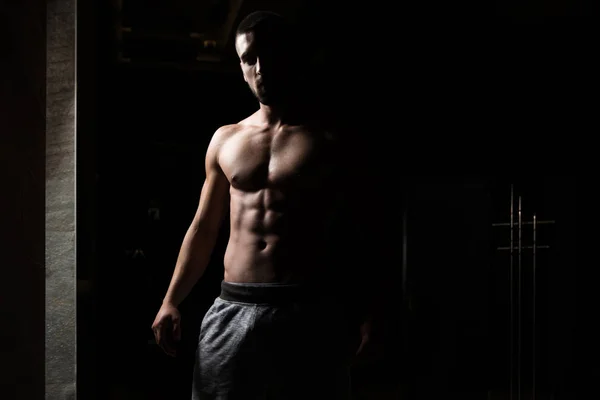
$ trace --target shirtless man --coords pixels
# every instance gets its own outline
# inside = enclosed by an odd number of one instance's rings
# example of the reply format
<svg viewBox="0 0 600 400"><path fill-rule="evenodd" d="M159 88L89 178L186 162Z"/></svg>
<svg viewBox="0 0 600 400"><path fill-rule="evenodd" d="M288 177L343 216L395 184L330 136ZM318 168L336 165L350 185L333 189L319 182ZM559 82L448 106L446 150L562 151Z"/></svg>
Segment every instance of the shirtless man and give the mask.
<svg viewBox="0 0 600 400"><path fill-rule="evenodd" d="M180 339L180 315L177 308L202 275L208 263L222 222L229 207L230 215L230 236L224 259L224 276L220 294L202 321L193 379L193 399L348 399L348 361L360 344L348 342L343 301L330 298L332 292L322 280L327 267L323 257L327 243L327 221L334 205L339 184L337 177L340 166L335 137L319 126L298 101L298 69L300 65L292 31L279 15L266 12L255 12L246 17L237 28L235 45L244 78L260 105L259 110L239 123L221 127L215 133L206 152L206 176L196 214L184 239L170 286L152 327L158 344L170 355L175 355L174 342Z"/></svg>

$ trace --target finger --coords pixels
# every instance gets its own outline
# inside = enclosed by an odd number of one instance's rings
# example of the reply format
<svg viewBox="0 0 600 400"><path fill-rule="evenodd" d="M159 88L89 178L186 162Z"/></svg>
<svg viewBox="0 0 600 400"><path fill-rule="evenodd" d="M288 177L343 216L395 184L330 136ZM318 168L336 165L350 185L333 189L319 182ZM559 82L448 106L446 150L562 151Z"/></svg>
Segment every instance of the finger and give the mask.
<svg viewBox="0 0 600 400"><path fill-rule="evenodd" d="M172 348L171 347L168 343L163 340L160 344L160 346L164 353L169 354L172 352Z"/></svg>
<svg viewBox="0 0 600 400"><path fill-rule="evenodd" d="M175 357L177 352L175 348L173 347L168 347L165 351L166 354L171 357Z"/></svg>
<svg viewBox="0 0 600 400"><path fill-rule="evenodd" d="M162 336L163 338L162 331L162 326L159 325L155 330L154 332L155 334L156 343L160 345L160 344L162 341Z"/></svg>
<svg viewBox="0 0 600 400"><path fill-rule="evenodd" d="M170 355L173 353L173 349L167 341L164 340L159 343L159 346L165 354Z"/></svg>
<svg viewBox="0 0 600 400"><path fill-rule="evenodd" d="M172 355L175 351L175 349L172 343L168 342L166 342L165 345L165 351L168 355Z"/></svg>
<svg viewBox="0 0 600 400"><path fill-rule="evenodd" d="M361 354L365 346L366 342L364 336L361 340L360 344L355 354L357 355Z"/></svg>
<svg viewBox="0 0 600 400"><path fill-rule="evenodd" d="M357 350L355 354L355 356L357 356L361 355L364 347L364 346L361 342L361 344Z"/></svg>
<svg viewBox="0 0 600 400"><path fill-rule="evenodd" d="M162 342L166 353L171 354L176 350L174 341L173 340L172 335L168 331L163 333L163 338Z"/></svg>
<svg viewBox="0 0 600 400"><path fill-rule="evenodd" d="M172 340L170 340L169 333L164 328L159 330L158 331L158 337L157 342L159 346L165 353L169 354L173 352L173 349Z"/></svg>
<svg viewBox="0 0 600 400"><path fill-rule="evenodd" d="M180 322L175 322L173 325L173 336L174 340L179 341L181 340L181 326Z"/></svg>
<svg viewBox="0 0 600 400"><path fill-rule="evenodd" d="M158 344L160 340L159 339L159 329L157 327L153 327L153 329L152 329L155 340L156 343Z"/></svg>

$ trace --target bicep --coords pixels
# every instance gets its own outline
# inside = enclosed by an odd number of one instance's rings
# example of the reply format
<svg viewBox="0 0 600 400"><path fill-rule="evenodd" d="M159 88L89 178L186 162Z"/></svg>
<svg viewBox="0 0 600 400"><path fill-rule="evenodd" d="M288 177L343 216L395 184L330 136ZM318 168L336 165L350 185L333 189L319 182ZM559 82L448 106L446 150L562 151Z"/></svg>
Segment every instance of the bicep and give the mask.
<svg viewBox="0 0 600 400"><path fill-rule="evenodd" d="M218 164L217 157L218 144L213 139L207 151L205 163L206 177L202 187L198 208L193 222L199 227L206 228L210 230L218 230L229 204L229 182Z"/></svg>
<svg viewBox="0 0 600 400"><path fill-rule="evenodd" d="M229 203L229 184L225 177L216 172L208 173L202 188L199 203L195 218L196 223L211 229L218 229Z"/></svg>

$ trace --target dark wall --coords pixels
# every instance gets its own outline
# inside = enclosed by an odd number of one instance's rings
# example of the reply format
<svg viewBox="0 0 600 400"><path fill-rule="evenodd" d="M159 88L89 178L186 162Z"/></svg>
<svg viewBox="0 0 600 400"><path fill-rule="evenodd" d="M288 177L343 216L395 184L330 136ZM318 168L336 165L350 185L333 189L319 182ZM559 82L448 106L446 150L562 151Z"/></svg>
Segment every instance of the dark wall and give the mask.
<svg viewBox="0 0 600 400"><path fill-rule="evenodd" d="M421 399L460 394L462 398L485 398L490 387L490 369L496 361L489 352L494 348L489 336L490 314L490 300L488 284L491 272L490 241L489 234L492 218L489 208L491 197L487 180L482 177L456 176L415 176L410 182L408 198L408 219L407 223L408 251L407 257L409 310L408 315L407 384L410 388L412 398Z"/></svg>
<svg viewBox="0 0 600 400"><path fill-rule="evenodd" d="M458 173L476 168L479 173L513 173L529 165L568 167L567 157L554 157L558 149L564 155L577 153L583 130L591 110L585 101L593 71L591 53L594 25L590 14L560 12L544 18L543 6L534 14L508 7L505 13L496 12L490 5L488 9L473 7L471 12L447 11L436 2L418 2L406 13L385 12L379 8L340 11L336 23L322 23L328 48L325 67L321 70L328 90L330 108L355 131L358 140L370 150L371 158L392 176L415 168L433 173L451 168ZM560 132L559 140L545 133L552 130ZM566 2L553 2L559 8L570 8ZM377 140L365 140L371 134L377 134Z"/></svg>
<svg viewBox="0 0 600 400"><path fill-rule="evenodd" d="M45 2L35 1L25 1L6 4L2 2L0 10L0 46L3 54L0 60L0 170L1 175L0 200L0 314L0 337L4 345L0 351L0 397L4 399L28 399L43 398L45 383L45 341L45 276L44 272L45 224L45 64L46 54L45 27L46 21Z"/></svg>

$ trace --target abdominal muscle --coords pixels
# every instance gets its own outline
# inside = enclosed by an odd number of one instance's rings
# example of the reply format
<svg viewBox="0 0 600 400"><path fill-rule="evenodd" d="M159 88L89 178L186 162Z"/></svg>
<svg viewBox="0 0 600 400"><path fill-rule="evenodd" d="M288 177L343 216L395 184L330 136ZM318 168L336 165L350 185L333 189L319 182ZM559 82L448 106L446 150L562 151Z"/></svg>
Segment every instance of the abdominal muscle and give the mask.
<svg viewBox="0 0 600 400"><path fill-rule="evenodd" d="M263 283L299 283L312 280L321 267L324 244L321 225L324 219L322 213L305 200L293 206L282 201L272 202L268 199L275 197L265 189L254 193L232 192L231 201L231 218L230 236L224 259L225 274L224 280L228 282ZM283 196L278 196L280 201Z"/></svg>

